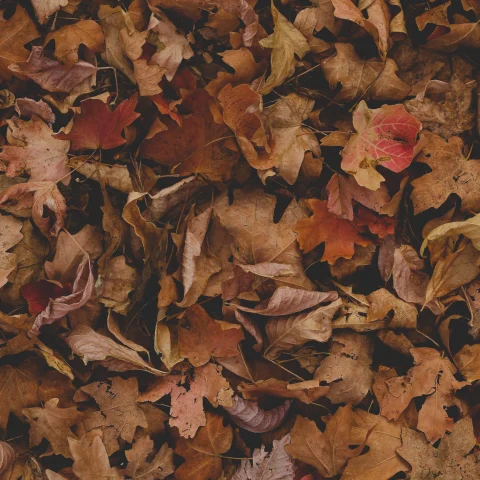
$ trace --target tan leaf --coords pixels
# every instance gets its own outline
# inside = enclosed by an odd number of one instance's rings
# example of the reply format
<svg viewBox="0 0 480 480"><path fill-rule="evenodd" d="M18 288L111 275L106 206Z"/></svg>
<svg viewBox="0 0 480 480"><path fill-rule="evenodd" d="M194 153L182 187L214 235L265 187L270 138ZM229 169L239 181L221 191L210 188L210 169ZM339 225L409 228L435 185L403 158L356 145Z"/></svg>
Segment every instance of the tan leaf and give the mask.
<svg viewBox="0 0 480 480"><path fill-rule="evenodd" d="M7 253L8 250L14 247L23 239L23 234L21 232L23 226L23 222L11 216L0 215L0 288L4 286L8 281L8 276L17 266L17 255L14 253Z"/></svg>
<svg viewBox="0 0 480 480"><path fill-rule="evenodd" d="M61 7L65 7L68 3L68 0L32 0L31 2L35 12L37 18L39 23L43 25L49 16L61 9Z"/></svg>
<svg viewBox="0 0 480 480"><path fill-rule="evenodd" d="M15 451L7 442L0 441L0 474L7 470L14 461L16 456Z"/></svg>
<svg viewBox="0 0 480 480"><path fill-rule="evenodd" d="M310 50L310 46L302 33L279 12L272 1L271 6L271 10L274 23L274 33L267 38L260 41L260 43L263 47L272 49L271 60L271 72L260 92L262 94L270 93L274 88L280 85L295 72L296 58L302 59Z"/></svg>
<svg viewBox="0 0 480 480"><path fill-rule="evenodd" d="M83 418L83 414L78 411L76 407L58 408L59 398L52 398L46 402L43 408L39 407L22 409L22 411L30 425L30 447L38 446L44 437L49 441L54 453L62 455L67 458L71 458L67 437L76 438L70 428L78 423Z"/></svg>
<svg viewBox="0 0 480 480"><path fill-rule="evenodd" d="M458 368L460 372L465 379L470 382L474 382L480 379L480 344L476 344L474 345L466 345L453 357L455 364Z"/></svg>

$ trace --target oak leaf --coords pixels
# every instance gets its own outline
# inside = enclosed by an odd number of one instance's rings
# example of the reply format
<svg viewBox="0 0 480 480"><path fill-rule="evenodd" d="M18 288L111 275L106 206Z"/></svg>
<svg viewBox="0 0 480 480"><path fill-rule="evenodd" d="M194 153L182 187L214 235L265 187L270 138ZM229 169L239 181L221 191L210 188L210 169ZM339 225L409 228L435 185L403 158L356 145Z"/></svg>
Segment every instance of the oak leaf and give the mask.
<svg viewBox="0 0 480 480"><path fill-rule="evenodd" d="M139 398L139 402L155 402L167 395L171 394L171 404L169 425L178 427L181 437L195 437L198 428L205 426L207 421L203 407L202 399L206 398L215 408L219 406L228 407L232 406L232 391L229 384L222 375L222 367L210 363L195 369L193 378L190 382L188 390L182 385L186 379L181 376L173 375L159 379L150 386Z"/></svg>
<svg viewBox="0 0 480 480"><path fill-rule="evenodd" d="M448 33L438 36L427 43L426 48L443 52L452 52L461 47L478 48L479 44L479 34L480 28L479 24L475 22L476 23L468 23L450 24L448 27Z"/></svg>
<svg viewBox="0 0 480 480"><path fill-rule="evenodd" d="M271 72L265 83L259 92L262 94L267 94L280 85L295 72L296 58L302 59L311 49L307 41L300 31L281 14L275 6L272 0L271 6L271 10L274 23L274 31L268 38L260 40L260 43L263 47L272 49L271 60Z"/></svg>
<svg viewBox="0 0 480 480"><path fill-rule="evenodd" d="M295 464L286 451L285 447L290 443L290 435L286 435L279 440L273 440L273 446L271 452L267 453L263 445L260 449L254 449L252 461L248 460L242 460L241 464L233 475L232 480L260 480L268 478L270 480L293 480L295 473Z"/></svg>
<svg viewBox="0 0 480 480"><path fill-rule="evenodd" d="M364 446L362 445L354 449L348 447L355 444L350 438L352 426L352 410L350 406L339 408L326 424L325 431L321 432L313 421L299 416L291 432L291 441L285 450L294 458L313 466L323 476L328 478L336 475L341 472L348 459L358 455Z"/></svg>
<svg viewBox="0 0 480 480"><path fill-rule="evenodd" d="M151 456L152 451L155 445L148 435L143 435L135 440L132 449L125 451L128 462L127 467L121 472L133 479L152 480L161 480L167 477L173 473L175 469L173 459L173 450L169 448L167 443L164 443L151 461L147 461L147 458Z"/></svg>
<svg viewBox="0 0 480 480"><path fill-rule="evenodd" d="M218 478L222 471L222 460L220 455L226 452L230 449L233 437L231 426L223 427L223 417L212 413L208 413L206 426L200 428L196 436L192 439L185 439L181 438L177 443L175 450L176 453L184 458L185 462L176 470L175 475L179 478L187 480L212 480Z"/></svg>
<svg viewBox="0 0 480 480"><path fill-rule="evenodd" d="M49 441L54 453L62 455L68 458L71 458L67 437L75 438L70 428L75 425L83 418L83 414L78 411L76 407L58 408L59 398L52 398L46 402L42 409L41 407L28 408L21 410L30 424L30 446L38 446L44 437Z"/></svg>
<svg viewBox="0 0 480 480"><path fill-rule="evenodd" d="M71 92L76 86L80 87L89 82L93 75L97 72L97 68L93 65L85 61L80 61L69 67L47 57L42 55L43 49L38 46L33 46L30 56L23 61L11 64L8 69L12 72L23 75L31 79L44 89L50 92Z"/></svg>
<svg viewBox="0 0 480 480"><path fill-rule="evenodd" d="M423 132L421 136L425 143L417 161L428 165L432 171L412 181L413 190L411 196L416 215L430 208L439 208L448 198L452 194L458 195L462 201L461 207L462 211L477 211L480 207L480 197L472 186L476 184L480 175L480 160L469 160L462 154L463 142L459 137L450 138L448 142L437 135L429 132Z"/></svg>
<svg viewBox="0 0 480 480"><path fill-rule="evenodd" d="M379 401L382 415L391 420L397 420L413 398L424 395L428 395L420 411L417 428L425 433L426 438L432 443L443 437L447 431L452 432L454 422L445 408L457 405L458 401L454 395L455 391L465 386L469 382L460 382L455 379L456 367L446 358L442 357L438 351L431 348L422 347L410 349L416 365L411 368L405 376L393 377L386 381L387 392Z"/></svg>
<svg viewBox="0 0 480 480"><path fill-rule="evenodd" d="M137 426L147 427L148 425L144 414L137 402L139 396L138 389L138 382L136 378L131 378L124 380L119 377L115 377L111 379L111 385L104 382L97 382L89 384L81 388L81 391L85 392L94 398L100 409L100 413L104 418L103 422L105 426L112 426L125 441L132 443Z"/></svg>
<svg viewBox="0 0 480 480"><path fill-rule="evenodd" d="M101 26L93 20L79 20L78 22L66 25L48 34L45 39L45 46L52 40L55 42L55 56L59 61L67 66L71 66L79 61L78 51L81 44L94 53L101 53L104 49L104 36Z"/></svg>
<svg viewBox="0 0 480 480"><path fill-rule="evenodd" d="M268 410L263 409L255 402L245 400L235 395L232 400L233 404L225 407L233 422L245 430L256 433L263 433L268 432L280 426L283 422L290 408L292 402L287 400L279 406Z"/></svg>
<svg viewBox="0 0 480 480"><path fill-rule="evenodd" d="M411 465L411 477L420 480L428 480L432 478L443 480L473 480L478 477L480 470L480 459L477 453L468 454L474 447L476 442L471 417L465 417L456 423L451 434L444 437L440 443L439 447L435 448L427 442L422 434L406 427L402 427L402 445L397 448L397 453Z"/></svg>
<svg viewBox="0 0 480 480"><path fill-rule="evenodd" d="M12 74L8 67L16 62L22 62L27 60L29 53L25 45L40 36L34 23L29 16L26 10L21 6L17 5L14 15L7 20L5 17L5 11L1 11L2 15L0 21L1 30L3 34L0 40L0 50L3 54L0 54L0 77L4 80L11 80Z"/></svg>
<svg viewBox="0 0 480 480"><path fill-rule="evenodd" d="M321 261L328 261L332 266L338 258L351 258L354 254L354 244L365 246L371 243L369 239L361 236L358 229L352 222L338 217L328 211L328 202L316 199L309 199L308 203L313 213L311 217L300 220L295 225L294 230L299 234L297 238L300 247L304 252L308 252L312 250L321 243L325 242L325 250Z"/></svg>
<svg viewBox="0 0 480 480"><path fill-rule="evenodd" d="M31 182L38 182L49 181L56 182L60 181L67 186L70 181L70 170L67 165L67 155L70 145L69 141L59 140L53 136L53 130L39 117L35 115L28 121L15 117L7 121L8 127L7 137L11 145L4 146L0 155L0 160L5 166L7 176L14 177L18 176L25 172L29 174Z"/></svg>
<svg viewBox="0 0 480 480"><path fill-rule="evenodd" d="M237 344L244 339L244 335L240 325L231 324L226 322L213 320L203 308L199 305L195 304L188 309L183 318L179 323L178 336L178 346L180 356L186 358L196 367L206 364L213 357L228 357L238 355Z"/></svg>
<svg viewBox="0 0 480 480"><path fill-rule="evenodd" d="M307 342L313 340L319 342L326 342L330 338L332 331L332 318L343 303L341 299L337 299L328 305L317 307L310 311L285 317L273 318L269 319L265 327L266 333L269 340L269 345L263 354L268 358L276 358L281 352L291 350L295 347L302 346Z"/></svg>
<svg viewBox="0 0 480 480"><path fill-rule="evenodd" d="M373 345L368 337L355 332L346 331L333 335L333 342L330 348L330 355L322 361L313 378L329 385L329 389L325 396L335 403L346 403L357 404L368 394L373 382L373 373L370 368L372 357Z"/></svg>

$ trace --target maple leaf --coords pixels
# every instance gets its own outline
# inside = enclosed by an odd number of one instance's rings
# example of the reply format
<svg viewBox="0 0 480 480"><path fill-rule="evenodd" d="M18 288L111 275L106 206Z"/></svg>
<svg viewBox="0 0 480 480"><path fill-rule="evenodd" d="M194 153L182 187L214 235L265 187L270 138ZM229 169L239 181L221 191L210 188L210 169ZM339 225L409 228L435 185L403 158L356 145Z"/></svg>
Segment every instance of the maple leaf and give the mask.
<svg viewBox="0 0 480 480"><path fill-rule="evenodd" d="M238 159L238 153L232 150L223 137L230 137L230 131L225 124L216 123L209 106L212 99L205 90L197 89L185 98L182 105L191 115L183 118L181 126L169 118L163 120L169 129L156 134L153 138L144 140L142 144L142 152L148 157L171 168L175 167L177 173L187 175L192 173L203 176L210 181L225 181L229 179L233 167Z"/></svg>
<svg viewBox="0 0 480 480"><path fill-rule="evenodd" d="M30 424L30 446L38 446L45 437L50 443L55 454L60 454L68 458L71 458L69 447L67 440L68 437L75 438L70 427L77 424L83 417L83 413L77 411L76 407L58 408L59 398L53 398L46 402L43 408L39 407L22 409L22 411Z"/></svg>
<svg viewBox="0 0 480 480"><path fill-rule="evenodd" d="M245 25L245 29L242 36L243 44L248 47L252 45L260 27L259 22L259 18L254 9L248 2L247 0L212 0L216 5L224 11L235 15L239 17Z"/></svg>
<svg viewBox="0 0 480 480"><path fill-rule="evenodd" d="M101 432L94 430L83 435L79 440L69 437L68 440L70 450L74 460L72 471L82 480L104 479L113 480L121 480L123 477L117 468L110 466L109 459L101 436Z"/></svg>
<svg viewBox="0 0 480 480"><path fill-rule="evenodd" d="M48 34L45 39L45 46L52 40L55 42L55 57L62 63L68 66L71 66L79 61L78 50L82 44L92 52L97 53L104 51L104 36L100 25L96 22L92 20L79 20L78 22L66 25Z"/></svg>
<svg viewBox="0 0 480 480"><path fill-rule="evenodd" d="M125 452L128 462L128 466L121 472L133 479L152 480L161 480L173 473L175 469L173 459L173 450L169 448L167 443L164 443L151 461L147 461L147 457L151 455L154 446L153 442L148 435L144 435L135 440L132 449Z"/></svg>
<svg viewBox="0 0 480 480"><path fill-rule="evenodd" d="M81 103L81 114L74 117L73 126L68 134L62 133L56 135L56 138L71 141L71 149L74 151L89 149L94 150L100 148L106 150L114 148L124 144L125 140L121 135L123 129L135 121L140 115L135 110L137 103L137 95L134 95L127 100L122 101L113 112L109 110L108 106L102 101L97 99L88 99Z"/></svg>
<svg viewBox="0 0 480 480"><path fill-rule="evenodd" d="M54 92L71 92L73 88L79 86L94 75L98 71L95 66L85 61L80 61L69 67L64 65L57 61L42 55L43 51L42 47L34 46L28 59L22 62L12 63L8 68L12 72L23 75L31 79L47 91Z"/></svg>
<svg viewBox="0 0 480 480"><path fill-rule="evenodd" d="M265 83L259 92L263 95L269 93L276 87L280 85L295 72L296 58L302 59L311 49L306 39L276 8L272 0L271 5L271 10L274 23L274 32L267 39L263 39L259 42L263 47L272 49L271 60L271 72Z"/></svg>
<svg viewBox="0 0 480 480"><path fill-rule="evenodd" d="M210 403L216 407L220 405L226 407L231 406L233 393L228 383L222 375L222 368L211 363L195 369L193 378L190 382L188 391L182 384L185 378L177 375L172 375L158 380L150 386L148 390L139 397L140 402L148 401L153 402L157 401L170 393L172 405L170 411L170 425L178 427L181 437L194 437L199 427L205 426L207 422L203 408L202 398L206 398Z"/></svg>
<svg viewBox="0 0 480 480"><path fill-rule="evenodd" d="M180 356L186 358L195 366L200 366L205 364L209 361L211 357L228 357L238 355L237 347L238 343L245 338L241 326L220 321L214 321L200 305L195 304L187 310L183 319L179 322L178 337L178 346ZM185 322L185 326L181 325Z"/></svg>
<svg viewBox="0 0 480 480"><path fill-rule="evenodd" d="M21 241L23 237L21 232L23 225L21 221L11 216L0 215L0 220L0 287L3 287L8 281L8 276L17 267L17 255L14 253L8 253L6 252Z"/></svg>
<svg viewBox="0 0 480 480"><path fill-rule="evenodd" d="M0 75L3 80L11 80L12 74L8 67L13 63L26 61L30 52L23 46L40 36L34 23L30 18L26 10L22 6L17 5L14 15L7 20L5 17L5 11L2 11L2 15L0 21L1 29L4 34L0 40Z"/></svg>
<svg viewBox="0 0 480 480"><path fill-rule="evenodd" d="M120 436L130 444L133 440L135 431L138 426L143 427L148 427L144 413L138 405L137 400L139 395L138 390L138 382L136 378L131 378L124 380L118 377L111 378L111 386L104 382L98 382L92 383L81 388L82 391L87 393L92 396L100 407L100 411L104 418L103 425L113 426Z"/></svg>
<svg viewBox="0 0 480 480"><path fill-rule="evenodd" d="M332 266L338 258L351 258L354 254L354 244L365 246L371 243L369 239L361 236L358 229L352 222L338 217L329 212L327 201L323 201L316 199L309 199L308 203L313 213L311 217L300 220L296 223L294 229L298 234L297 239L301 249L305 252L309 252L321 243L325 242L325 250L321 261L328 261Z"/></svg>
<svg viewBox="0 0 480 480"><path fill-rule="evenodd" d="M444 437L440 443L439 447L435 448L427 442L422 434L406 427L402 427L402 445L397 448L397 453L411 465L411 477L420 480L435 478L442 480L472 480L478 477L480 459L477 453L468 454L475 445L475 437L471 417L465 417L456 423L451 434Z"/></svg>
<svg viewBox="0 0 480 480"><path fill-rule="evenodd" d="M410 93L411 87L397 77L396 73L398 68L394 60L387 58L385 63L377 58L366 60L361 59L357 54L353 45L346 43L335 43L336 55L326 59L322 63L322 69L331 89L336 88L338 84L342 84L342 89L334 98L338 101L349 101L359 99L385 101L402 100Z"/></svg>
<svg viewBox="0 0 480 480"><path fill-rule="evenodd" d="M229 414L233 422L245 430L256 433L264 433L272 430L280 426L283 422L290 408L292 402L288 400L279 406L269 410L265 410L259 407L257 403L244 400L238 396L234 396L232 406L224 408Z"/></svg>
<svg viewBox="0 0 480 480"><path fill-rule="evenodd" d="M231 426L223 427L223 417L212 413L208 413L206 426L200 428L195 438L186 440L182 438L178 441L174 452L181 456L185 459L185 463L178 468L175 473L177 477L187 480L194 479L205 480L217 478L221 474L222 468L222 461L219 456L229 450L232 442L233 436Z"/></svg>
<svg viewBox="0 0 480 480"><path fill-rule="evenodd" d="M378 109L370 110L365 102L361 100L353 114L353 124L357 133L351 137L342 153L342 169L356 178L358 184L376 191L385 178L374 169L377 164L394 172L400 172L410 165L413 159L417 142L417 136L421 128L421 123L406 111L403 105L385 105Z"/></svg>
<svg viewBox="0 0 480 480"><path fill-rule="evenodd" d="M59 140L53 136L53 130L35 114L30 121L24 121L17 117L7 121L9 127L8 134L10 145L4 146L0 156L0 162L4 162L7 176L15 177L25 172L29 173L31 182L62 181L66 186L70 181L70 170L66 164L67 160L67 155L70 145L69 141Z"/></svg>
<svg viewBox="0 0 480 480"><path fill-rule="evenodd" d="M337 475L344 467L348 459L358 455L362 449L363 445L351 450L349 445L354 445L350 438L352 426L352 410L350 406L339 407L335 414L326 424L325 431L321 432L313 421L299 416L291 432L291 442L286 447L286 451L294 458L315 467L323 477L331 477Z"/></svg>
<svg viewBox="0 0 480 480"><path fill-rule="evenodd" d="M452 431L453 425L453 420L446 411L446 407L452 406L458 403L454 395L455 391L468 384L468 382L459 382L455 378L456 369L448 358L443 358L437 350L424 347L410 349L416 365L410 369L407 375L391 378L386 381L387 392L379 401L382 415L392 420L397 420L413 398L418 396L427 395L425 402L420 410L417 428L425 433L426 438L432 443L443 437L446 431Z"/></svg>
<svg viewBox="0 0 480 480"><path fill-rule="evenodd" d="M273 446L270 453L266 452L263 445L260 449L255 449L253 453L252 463L248 460L242 460L241 464L233 475L232 480L260 480L267 478L270 480L293 480L295 472L295 466L292 460L284 448L290 443L290 435L286 435L279 440L273 440Z"/></svg>
<svg viewBox="0 0 480 480"><path fill-rule="evenodd" d="M373 373L370 369L370 365L372 361L372 344L369 338L354 332L345 331L334 335L332 345L330 349L330 355L322 361L319 367L314 374L314 379L328 383L329 389L326 395L333 403L345 403L358 404L366 395L370 389L373 381Z"/></svg>
<svg viewBox="0 0 480 480"><path fill-rule="evenodd" d="M428 165L433 170L421 177L412 181L413 190L411 195L416 215L430 208L439 208L448 198L452 193L457 195L462 199L461 210L466 211L477 211L480 207L480 197L472 186L480 175L480 163L475 160L468 161L462 153L463 143L459 137L451 137L448 142L437 135L429 132L422 132L422 139L425 143L417 161Z"/></svg>

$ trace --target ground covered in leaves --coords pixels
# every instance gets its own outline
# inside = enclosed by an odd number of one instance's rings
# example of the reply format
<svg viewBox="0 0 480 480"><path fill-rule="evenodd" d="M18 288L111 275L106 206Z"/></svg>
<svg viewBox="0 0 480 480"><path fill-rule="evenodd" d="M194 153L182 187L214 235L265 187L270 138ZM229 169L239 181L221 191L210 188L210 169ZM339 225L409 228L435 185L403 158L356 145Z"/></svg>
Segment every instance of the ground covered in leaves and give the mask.
<svg viewBox="0 0 480 480"><path fill-rule="evenodd" d="M480 478L480 159L478 112L480 31L479 0L420 1L410 0L101 0L0 0L0 480L49 480L174 479L181 480L362 480L415 479L471 480Z"/></svg>

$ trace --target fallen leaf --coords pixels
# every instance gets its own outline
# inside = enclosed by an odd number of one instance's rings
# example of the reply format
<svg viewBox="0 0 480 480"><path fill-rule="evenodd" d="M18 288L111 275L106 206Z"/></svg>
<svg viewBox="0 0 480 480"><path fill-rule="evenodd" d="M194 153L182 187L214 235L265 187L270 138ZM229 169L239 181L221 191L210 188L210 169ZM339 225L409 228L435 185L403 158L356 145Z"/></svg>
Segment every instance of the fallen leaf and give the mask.
<svg viewBox="0 0 480 480"><path fill-rule="evenodd" d="M474 345L465 345L460 351L456 353L453 359L461 374L468 382L474 382L480 379L480 368L479 364L480 356L480 347L479 343Z"/></svg>
<svg viewBox="0 0 480 480"><path fill-rule="evenodd" d="M433 39L427 43L426 47L433 50L440 50L443 52L452 52L461 47L478 48L479 28L478 23L460 23L458 24L452 24L448 26L448 32Z"/></svg>
<svg viewBox="0 0 480 480"><path fill-rule="evenodd" d="M7 442L2 441L0 444L0 474L6 471L14 461L16 456L15 451Z"/></svg>
<svg viewBox="0 0 480 480"><path fill-rule="evenodd" d="M17 255L14 253L8 253L7 251L19 243L23 238L21 231L24 224L19 220L11 216L0 215L0 220L0 287L3 287L8 281L8 276L17 266Z"/></svg>
<svg viewBox="0 0 480 480"><path fill-rule="evenodd" d="M55 122L55 116L53 112L50 107L46 103L41 100L35 101L27 97L28 98L17 98L15 102L15 110L19 116L27 117L31 119L35 114L42 119L47 123L51 125Z"/></svg>

